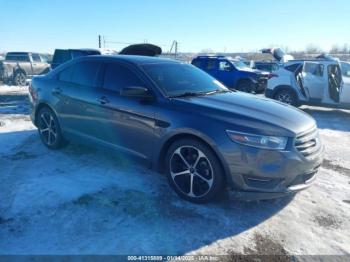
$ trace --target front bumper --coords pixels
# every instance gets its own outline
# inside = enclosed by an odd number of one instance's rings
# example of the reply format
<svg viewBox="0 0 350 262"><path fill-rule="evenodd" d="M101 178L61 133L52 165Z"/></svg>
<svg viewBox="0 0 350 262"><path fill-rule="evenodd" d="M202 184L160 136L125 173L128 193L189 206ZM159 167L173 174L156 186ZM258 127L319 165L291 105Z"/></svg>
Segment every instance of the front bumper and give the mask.
<svg viewBox="0 0 350 262"><path fill-rule="evenodd" d="M288 195L293 194L309 187L315 181L317 172L323 161L324 148L322 144L319 146L319 150L311 156L306 157L301 153L290 143L290 149L284 151L266 150L235 144L230 150L227 145L224 158L229 170L229 182L231 182L231 189L239 196L245 199L267 199L276 198Z"/></svg>
<svg viewBox="0 0 350 262"><path fill-rule="evenodd" d="M256 93L264 93L266 88L267 88L267 79L263 78L261 78L254 82L254 88Z"/></svg>

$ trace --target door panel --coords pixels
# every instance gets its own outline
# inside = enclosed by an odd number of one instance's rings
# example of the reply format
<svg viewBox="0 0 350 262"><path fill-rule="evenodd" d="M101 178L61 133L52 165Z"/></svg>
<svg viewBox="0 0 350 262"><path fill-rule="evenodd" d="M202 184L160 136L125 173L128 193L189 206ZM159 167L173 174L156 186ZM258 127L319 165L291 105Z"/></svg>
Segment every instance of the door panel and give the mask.
<svg viewBox="0 0 350 262"><path fill-rule="evenodd" d="M344 76L343 77L343 83L340 94L340 102L343 103L350 103L350 77Z"/></svg>
<svg viewBox="0 0 350 262"><path fill-rule="evenodd" d="M104 97L109 102L100 105L101 114L103 118L99 130L103 137L103 140L124 151L144 159L151 159L152 155L152 147L155 138L154 133L155 124L154 113L156 109L154 104L150 103L144 103L136 98L123 97L111 91L101 89L99 93L99 97Z"/></svg>
<svg viewBox="0 0 350 262"><path fill-rule="evenodd" d="M322 64L314 62L304 62L304 65L302 75L302 80L303 86L309 96L309 98L316 100L320 100L320 102L323 98L324 90L327 89L327 81L325 78L324 66Z"/></svg>

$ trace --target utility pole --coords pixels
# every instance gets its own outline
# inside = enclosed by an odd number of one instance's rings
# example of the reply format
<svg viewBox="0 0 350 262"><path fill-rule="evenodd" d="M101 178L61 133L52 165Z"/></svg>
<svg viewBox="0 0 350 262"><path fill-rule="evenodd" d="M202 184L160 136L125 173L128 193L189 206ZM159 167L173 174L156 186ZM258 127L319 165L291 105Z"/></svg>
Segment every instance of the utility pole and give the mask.
<svg viewBox="0 0 350 262"><path fill-rule="evenodd" d="M101 47L101 35L99 35L98 38L98 45L100 49Z"/></svg>
<svg viewBox="0 0 350 262"><path fill-rule="evenodd" d="M176 60L178 49L178 43L175 39L174 45L175 43L175 58Z"/></svg>

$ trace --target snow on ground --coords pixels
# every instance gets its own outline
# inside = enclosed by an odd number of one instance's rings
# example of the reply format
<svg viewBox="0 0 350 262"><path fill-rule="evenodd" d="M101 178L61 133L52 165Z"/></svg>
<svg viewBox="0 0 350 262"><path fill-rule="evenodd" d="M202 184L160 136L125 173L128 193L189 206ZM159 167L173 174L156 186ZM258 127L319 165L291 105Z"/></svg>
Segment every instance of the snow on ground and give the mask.
<svg viewBox="0 0 350 262"><path fill-rule="evenodd" d="M335 255L350 254L350 111L306 107L302 108L315 117L320 128L321 136L326 146L325 162L314 185L293 197L271 201L245 202L228 195L213 203L206 205L195 205L180 200L168 186L165 177L135 164L119 155L73 144L59 151L52 151L43 146L34 127L29 120L28 111L27 88L0 87L0 161L0 254L174 254L230 254Z"/></svg>

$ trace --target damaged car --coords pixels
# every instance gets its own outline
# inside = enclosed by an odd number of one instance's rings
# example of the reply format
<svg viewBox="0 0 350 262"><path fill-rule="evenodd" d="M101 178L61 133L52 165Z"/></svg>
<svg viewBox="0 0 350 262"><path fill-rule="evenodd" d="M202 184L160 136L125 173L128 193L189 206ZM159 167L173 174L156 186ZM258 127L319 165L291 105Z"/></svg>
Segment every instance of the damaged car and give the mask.
<svg viewBox="0 0 350 262"><path fill-rule="evenodd" d="M0 80L6 83L13 84L20 86L26 85L29 79L36 75L42 75L48 73L50 70L50 65L42 55L38 53L24 52L8 52L5 57L5 60L0 61Z"/></svg>
<svg viewBox="0 0 350 262"><path fill-rule="evenodd" d="M312 60L291 60L283 64L278 70L274 72L273 77L269 79L267 88L265 92L265 96L294 106L307 105L324 106L329 107L346 108L350 108L350 83L345 75L350 75L349 69L346 73L338 61L329 59L314 59Z"/></svg>

